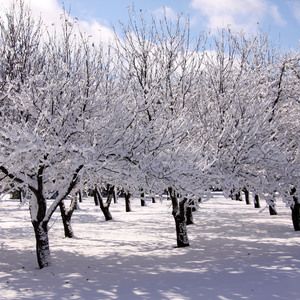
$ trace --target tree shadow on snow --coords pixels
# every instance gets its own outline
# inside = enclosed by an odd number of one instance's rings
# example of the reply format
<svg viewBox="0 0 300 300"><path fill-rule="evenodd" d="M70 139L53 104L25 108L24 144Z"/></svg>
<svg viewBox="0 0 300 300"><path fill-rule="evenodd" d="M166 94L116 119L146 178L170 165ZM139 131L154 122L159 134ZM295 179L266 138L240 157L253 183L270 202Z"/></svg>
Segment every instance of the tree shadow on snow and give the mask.
<svg viewBox="0 0 300 300"><path fill-rule="evenodd" d="M296 246L291 246L278 253L270 251L266 253L254 250L260 246L252 242L243 242L238 250L233 251L233 245L227 246L228 240L218 239L203 246L183 249L164 248L164 255L157 252L158 248L153 246L153 255L121 255L113 248L110 254L101 258L94 256L84 256L77 253L58 250L52 251L52 265L42 270L37 269L35 262L35 254L31 251L18 252L14 250L1 250L1 271L2 276L0 282L1 289L14 297L1 299L102 299L217 299L297 299L300 274L299 260L295 259L298 250ZM5 264L5 261L13 261L13 264ZM149 251L152 249L147 245ZM249 254L250 248L253 252Z"/></svg>

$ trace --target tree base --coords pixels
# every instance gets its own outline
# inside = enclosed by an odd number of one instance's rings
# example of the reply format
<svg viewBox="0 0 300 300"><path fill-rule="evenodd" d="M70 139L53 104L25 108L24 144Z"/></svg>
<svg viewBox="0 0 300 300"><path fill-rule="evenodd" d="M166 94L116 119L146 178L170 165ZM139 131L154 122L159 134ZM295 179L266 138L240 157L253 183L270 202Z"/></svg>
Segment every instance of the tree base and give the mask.
<svg viewBox="0 0 300 300"><path fill-rule="evenodd" d="M295 231L300 231L300 204L296 203L295 203L293 208L292 209L292 218L293 226Z"/></svg>

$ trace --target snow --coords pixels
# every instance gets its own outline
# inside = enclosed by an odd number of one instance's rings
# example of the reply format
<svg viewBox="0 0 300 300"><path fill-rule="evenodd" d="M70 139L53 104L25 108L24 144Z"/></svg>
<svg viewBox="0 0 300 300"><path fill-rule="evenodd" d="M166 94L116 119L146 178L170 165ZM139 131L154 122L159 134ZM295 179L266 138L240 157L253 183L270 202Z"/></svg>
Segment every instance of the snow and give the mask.
<svg viewBox="0 0 300 300"><path fill-rule="evenodd" d="M277 216L269 216L268 209L254 209L252 205L226 199L219 193L214 193L213 199L200 204L200 210L194 213L195 225L187 226L191 246L186 248L175 248L175 229L170 200L153 204L149 202L147 207L140 207L139 199L132 201L133 212L126 213L123 198L119 199L119 204L111 204L111 211L114 221L105 222L99 207L94 206L92 198L84 199L80 209L73 214L73 227L76 239L63 239L63 228L59 213L55 212L49 224L51 228L49 234L52 265L41 270L37 268L34 234L27 205L20 207L18 201L9 199L0 200L0 300L15 299L60 299L64 300L75 299L126 299L130 300L139 299L217 299L221 300L246 299L299 299L300 265L299 251L300 237L299 232L293 231L290 212L280 201ZM261 200L262 208L265 201Z"/></svg>

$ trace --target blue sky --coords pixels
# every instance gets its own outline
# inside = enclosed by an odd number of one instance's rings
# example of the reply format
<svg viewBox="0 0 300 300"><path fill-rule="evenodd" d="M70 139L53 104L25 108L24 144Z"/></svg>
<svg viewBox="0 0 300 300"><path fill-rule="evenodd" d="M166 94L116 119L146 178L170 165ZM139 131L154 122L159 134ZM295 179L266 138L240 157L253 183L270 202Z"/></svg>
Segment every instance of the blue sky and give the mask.
<svg viewBox="0 0 300 300"><path fill-rule="evenodd" d="M173 19L179 14L189 15L191 22L191 28L192 34L196 35L200 32L211 30L209 31L213 32L218 28L230 26L233 31L243 31L249 34L253 34L259 30L263 32L268 33L276 47L280 47L283 49L293 49L299 47L300 37L300 0L24 0L26 4L30 6L33 13L37 16L41 16L46 26L59 25L63 7L70 11L72 16L77 18L80 29L96 39L100 36L104 40L109 40L113 35L111 28L119 22L126 22L128 18L128 8L134 6L136 11L142 10L145 14L162 15L165 9L168 18ZM0 0L0 16L3 14L6 8L13 0Z"/></svg>
<svg viewBox="0 0 300 300"><path fill-rule="evenodd" d="M229 26L234 30L250 33L260 30L269 34L272 40L277 46L279 43L282 48L295 48L299 46L300 36L300 0L172 0L138 0L134 1L130 0L63 0L64 4L67 8L71 8L71 14L86 21L96 21L109 27L120 21L126 22L128 15L128 7L133 5L137 11L142 9L145 13L159 15L165 9L169 18L173 18L178 14L182 13L190 16L192 32L196 34L201 31L206 30L214 31L217 28Z"/></svg>

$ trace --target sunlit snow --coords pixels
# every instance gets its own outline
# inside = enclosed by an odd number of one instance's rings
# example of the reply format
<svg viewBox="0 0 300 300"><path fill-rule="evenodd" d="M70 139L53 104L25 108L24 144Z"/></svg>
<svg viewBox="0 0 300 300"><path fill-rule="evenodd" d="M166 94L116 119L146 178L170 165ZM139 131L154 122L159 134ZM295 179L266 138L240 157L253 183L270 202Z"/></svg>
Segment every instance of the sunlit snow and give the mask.
<svg viewBox="0 0 300 300"><path fill-rule="evenodd" d="M194 213L195 225L188 226L188 230L191 246L187 248L176 248L175 229L169 200L153 204L149 202L147 207L141 207L138 200L133 201L133 212L125 214L124 199L120 198L118 204L112 204L111 210L114 220L105 222L100 209L94 206L92 198L84 198L80 211L75 211L73 218L73 229L77 237L73 239L64 238L60 216L57 211L50 223L51 228L49 234L52 257L52 266L41 270L37 268L35 253L35 241L27 205L20 207L18 201L4 199L0 201L0 218L1 222L0 241L0 280L1 300L30 299L41 300L60 299L64 300L75 299L168 299L172 300L206 299L256 299L299 299L300 266L299 251L300 238L299 233L293 230L290 218L290 212L279 200L278 216L269 216L268 210L254 209L252 205L226 199L219 194L214 194L213 198L201 204L199 211Z"/></svg>

